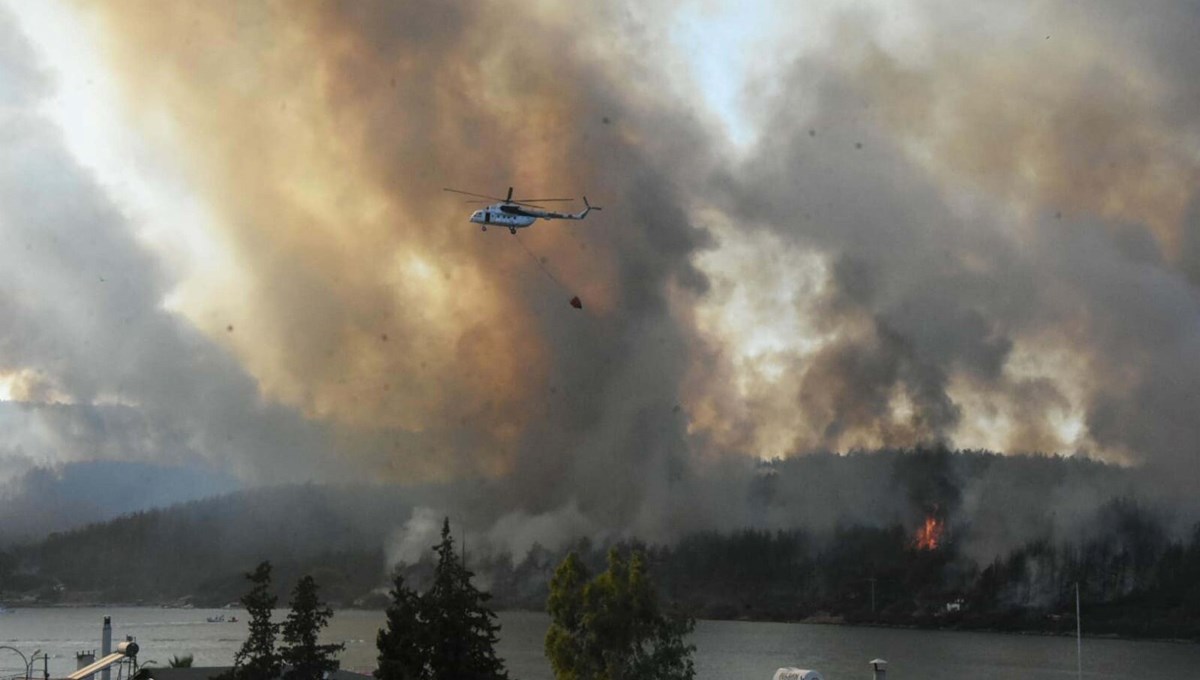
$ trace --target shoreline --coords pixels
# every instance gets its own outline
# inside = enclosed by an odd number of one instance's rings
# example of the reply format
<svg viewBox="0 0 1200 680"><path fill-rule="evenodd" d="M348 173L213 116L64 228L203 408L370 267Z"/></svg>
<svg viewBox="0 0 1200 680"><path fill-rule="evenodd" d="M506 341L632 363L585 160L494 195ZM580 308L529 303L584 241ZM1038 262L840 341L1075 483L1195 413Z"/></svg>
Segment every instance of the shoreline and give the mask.
<svg viewBox="0 0 1200 680"><path fill-rule="evenodd" d="M1074 632L1059 632L1035 629L1009 630L982 627L977 628L925 626L914 624L910 625L882 623L831 621L820 617L814 620L776 621L750 621L758 623L774 622L779 623L795 623L809 625L820 625L841 627L913 630L960 633L976 633L992 635L1004 635L1024 637L1042 637L1075 638ZM1113 633L1090 633L1084 632L1081 636L1083 640L1114 640L1136 642L1156 642L1187 645L1200 645L1200 641L1183 638L1144 637L1124 635Z"/></svg>
<svg viewBox="0 0 1200 680"><path fill-rule="evenodd" d="M873 628L1016 636L1074 638L1074 631L1058 632L1033 628L1013 630L984 627L936 626L913 624L844 621L841 617L823 615L787 620L740 618L733 619L711 618L698 618L697 621L740 623L765 623L815 625L856 628ZM127 609L132 608L182 610L192 610L204 612L223 611L241 611L241 607L201 607L166 604L103 602L73 602L69 603L43 603L20 606L4 604L9 613L24 609L37 610L76 609ZM1085 631L1081 637L1085 640L1111 640L1135 642L1154 642L1181 645L1199 645L1200 641L1184 638L1121 635L1117 633L1089 633ZM344 611L385 613L385 608L351 607L334 607L334 612ZM509 608L495 611L498 613L546 614L542 609Z"/></svg>

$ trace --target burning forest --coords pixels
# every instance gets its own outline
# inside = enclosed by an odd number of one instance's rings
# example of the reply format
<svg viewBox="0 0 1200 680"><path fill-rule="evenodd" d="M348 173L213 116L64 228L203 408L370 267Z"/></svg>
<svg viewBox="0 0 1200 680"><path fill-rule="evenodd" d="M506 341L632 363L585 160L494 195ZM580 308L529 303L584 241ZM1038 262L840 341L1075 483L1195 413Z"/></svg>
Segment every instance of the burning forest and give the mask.
<svg viewBox="0 0 1200 680"><path fill-rule="evenodd" d="M934 515L930 515L925 518L923 523L917 530L916 534L913 539L913 545L919 550L931 551L936 550L940 547L943 541L943 535L945 531L945 522Z"/></svg>
<svg viewBox="0 0 1200 680"><path fill-rule="evenodd" d="M1194 574L1200 395L1200 96L1195 2L1164 0L1153 13L1127 2L941 2L776 4L746 36L712 39L693 3L383 2L299 3L0 3L0 109L5 163L0 164L0 534L5 582L32 598L115 587L104 567L82 574L69 557L101 549L77 529L89 522L156 570L162 598L221 588L266 537L302 567L318 555L346 554L345 600L365 598L366 584L427 547L429 517L454 516L500 598L532 603L545 556L645 541L675 594L704 593L692 609L738 617L778 596L796 605L763 616L865 615L864 583L877 589L880 618L932 617L947 598L966 602L964 616L1053 615L1073 581L1096 606L1149 607L1166 622L1200 609L1180 574ZM570 230L552 222L522 234L479 229L442 187L516 187L544 196L588 195L605 209ZM210 557L180 556L166 537L205 523L224 527ZM88 493L111 483L139 502L115 503ZM745 60L696 58L740 41ZM233 493L229 508L207 506L200 489ZM304 540L254 519L286 525L304 516Z"/></svg>
<svg viewBox="0 0 1200 680"><path fill-rule="evenodd" d="M759 464L735 485L730 469L708 481L708 508L723 510L724 525L706 522L659 539L589 530L580 518L526 518L504 522L466 512L456 513L470 552L470 566L500 608L541 609L552 570L572 550L598 569L610 547L645 546L663 595L697 617L790 620L818 617L912 625L1053 630L1079 581L1095 629L1134 635L1200 636L1186 603L1200 596L1200 534L1176 526L1152 493L1129 494L1144 485L1127 469L1086 461L926 449L814 456ZM246 492L61 533L44 542L0 552L0 571L9 593L50 602L100 594L116 602L136 595L127 591L129 561L141 565L137 598L219 605L236 597L245 565L266 552L293 556L278 566L289 577L317 567L330 574L330 599L342 606L381 606L383 576L396 567L418 588L432 574L427 552L446 509L433 505L460 488L317 487ZM271 527L296 520L311 529L302 535L280 534ZM815 478L841 480L815 488L808 482ZM407 517L400 529L380 517ZM123 559L112 560L111 545L122 545ZM576 532L560 531L570 521L582 528Z"/></svg>

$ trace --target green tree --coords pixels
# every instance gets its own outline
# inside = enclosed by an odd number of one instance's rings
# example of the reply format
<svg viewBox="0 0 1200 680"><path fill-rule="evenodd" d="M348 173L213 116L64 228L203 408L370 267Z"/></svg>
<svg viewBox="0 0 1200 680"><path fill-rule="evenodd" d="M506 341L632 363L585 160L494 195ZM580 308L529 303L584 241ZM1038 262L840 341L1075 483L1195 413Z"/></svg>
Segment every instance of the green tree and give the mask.
<svg viewBox="0 0 1200 680"><path fill-rule="evenodd" d="M321 680L325 673L337 670L340 664L334 656L344 648L344 644L318 644L320 631L327 626L333 612L328 606L319 600L317 584L311 575L304 575L295 587L290 604L290 612L282 627L284 645L280 648L280 657L283 663L290 667L284 675L285 680Z"/></svg>
<svg viewBox="0 0 1200 680"><path fill-rule="evenodd" d="M571 551L557 569L551 580L547 608L552 618L545 640L545 653L550 660L557 678L564 680L581 680L601 677L604 661L584 652L587 645L585 623L584 593L589 577L586 568L576 552Z"/></svg>
<svg viewBox="0 0 1200 680"><path fill-rule="evenodd" d="M183 656L173 655L168 661L168 667L173 668L189 668L193 666L194 661L194 657L191 653Z"/></svg>
<svg viewBox="0 0 1200 680"><path fill-rule="evenodd" d="M398 570L395 574L391 594L392 601L386 610L387 626L377 634L378 667L373 676L381 680L425 680L429 677L427 667L428 645L421 615L421 598L416 592L406 586L402 574Z"/></svg>
<svg viewBox="0 0 1200 680"><path fill-rule="evenodd" d="M377 640L379 666L374 675L382 680L507 680L507 672L494 650L500 628L495 615L486 605L491 596L478 590L470 582L472 575L455 553L447 517L443 525L441 542L433 548L438 557L431 586L422 596L406 587L399 573L395 576L387 627L379 632Z"/></svg>
<svg viewBox="0 0 1200 680"><path fill-rule="evenodd" d="M438 564L433 571L433 583L421 601L421 611L428 635L428 664L432 680L490 680L508 678L503 662L495 654L500 626L496 621L496 614L486 607L491 596L475 588L469 580L473 575L454 552L454 538L450 538L450 517L442 523L442 541L432 548L438 555Z"/></svg>
<svg viewBox="0 0 1200 680"><path fill-rule="evenodd" d="M691 655L695 648L684 641L695 625L691 619L666 616L661 610L641 552L635 549L627 560L615 549L608 554L608 569L590 582L586 568L575 553L569 554L552 577L547 605L552 621L545 639L545 650L558 680L691 680L695 674Z"/></svg>
<svg viewBox="0 0 1200 680"><path fill-rule="evenodd" d="M455 554L447 517L444 522L441 542L434 549L438 556L432 585L421 599L421 613L427 640L429 677L433 680L491 680L508 678L503 663L496 655L494 649L500 627L495 621L496 616L485 604L491 596L476 589L470 582L472 575Z"/></svg>
<svg viewBox="0 0 1200 680"><path fill-rule="evenodd" d="M270 619L278 598L270 594L271 564L268 560L258 565L254 571L245 575L252 584L251 590L240 599L249 616L247 638L235 656L234 667L225 677L231 680L265 680L278 677L281 669L280 659L275 649L275 638L279 626Z"/></svg>

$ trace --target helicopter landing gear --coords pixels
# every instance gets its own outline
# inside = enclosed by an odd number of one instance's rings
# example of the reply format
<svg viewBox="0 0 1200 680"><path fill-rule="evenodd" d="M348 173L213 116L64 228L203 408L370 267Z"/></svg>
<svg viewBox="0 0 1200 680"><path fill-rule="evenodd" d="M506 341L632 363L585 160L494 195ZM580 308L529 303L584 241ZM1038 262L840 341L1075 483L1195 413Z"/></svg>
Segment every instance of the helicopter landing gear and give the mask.
<svg viewBox="0 0 1200 680"><path fill-rule="evenodd" d="M516 235L516 228L514 227L510 227L510 232L512 235Z"/></svg>

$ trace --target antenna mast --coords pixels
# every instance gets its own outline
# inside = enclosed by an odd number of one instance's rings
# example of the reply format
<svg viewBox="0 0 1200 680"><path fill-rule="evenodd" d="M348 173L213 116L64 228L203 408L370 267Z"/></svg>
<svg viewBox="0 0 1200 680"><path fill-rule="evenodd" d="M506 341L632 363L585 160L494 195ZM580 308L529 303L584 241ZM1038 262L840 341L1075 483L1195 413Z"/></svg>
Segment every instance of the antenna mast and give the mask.
<svg viewBox="0 0 1200 680"><path fill-rule="evenodd" d="M1077 677L1082 680L1082 654L1081 631L1080 604L1079 582L1077 581L1075 585L1077 636Z"/></svg>

